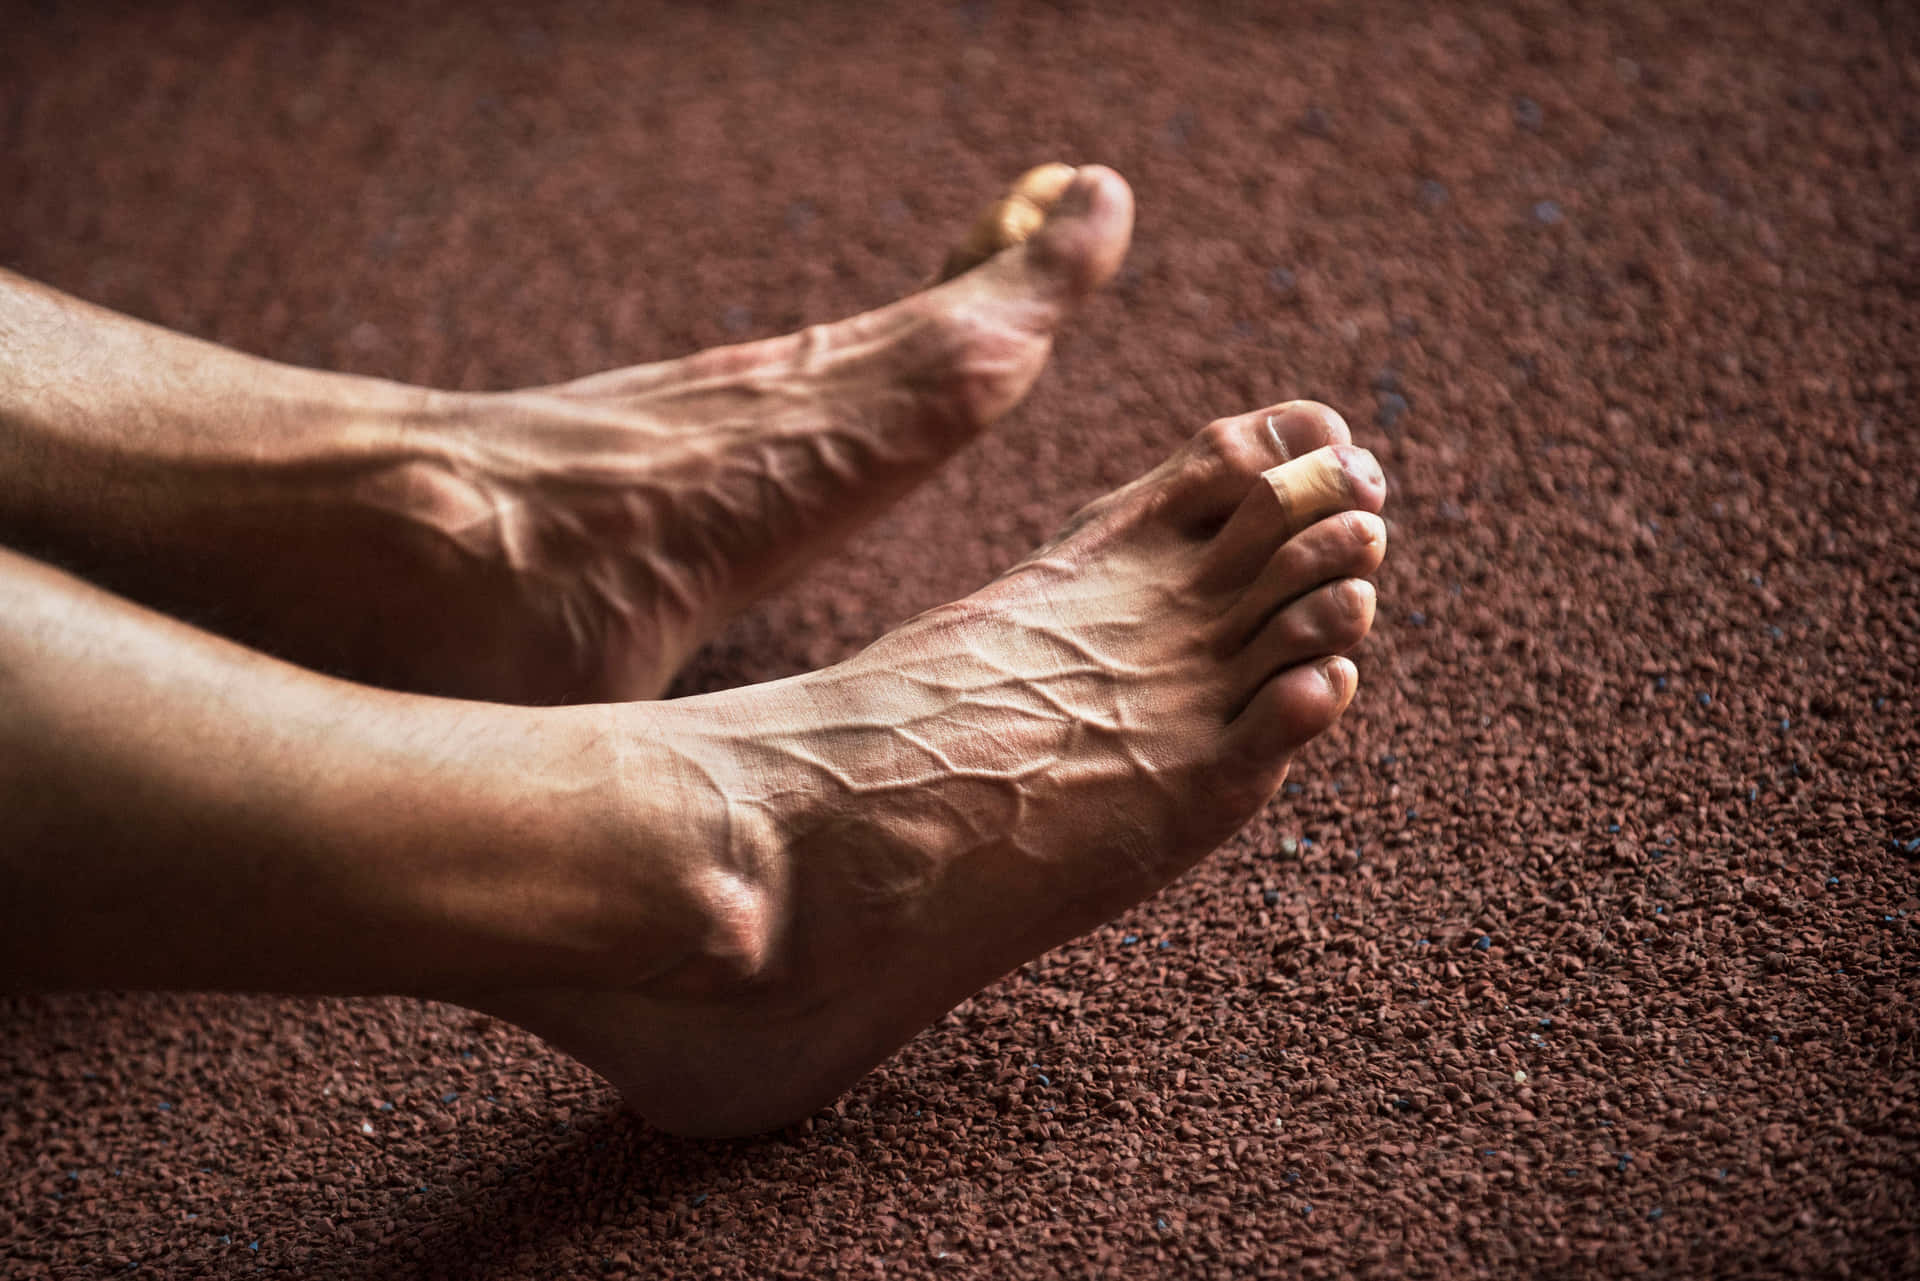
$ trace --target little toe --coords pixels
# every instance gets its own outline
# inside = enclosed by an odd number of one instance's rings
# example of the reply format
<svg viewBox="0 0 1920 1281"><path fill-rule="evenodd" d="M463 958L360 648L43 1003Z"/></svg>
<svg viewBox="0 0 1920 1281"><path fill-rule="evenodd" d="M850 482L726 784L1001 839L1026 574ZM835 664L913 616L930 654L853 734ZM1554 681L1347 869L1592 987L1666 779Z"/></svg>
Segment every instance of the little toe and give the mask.
<svg viewBox="0 0 1920 1281"><path fill-rule="evenodd" d="M1278 787L1292 754L1332 726L1351 702L1358 687L1358 672L1350 660L1336 656L1316 663L1298 665L1282 671L1258 687L1246 705L1228 726L1229 746L1245 759L1269 763L1269 774L1263 780L1269 794Z"/></svg>
<svg viewBox="0 0 1920 1281"><path fill-rule="evenodd" d="M1351 445L1331 445L1262 472L1213 541L1204 578L1210 581L1244 582L1252 578L1281 544L1320 520L1348 509L1377 513L1385 503L1385 477L1371 452Z"/></svg>

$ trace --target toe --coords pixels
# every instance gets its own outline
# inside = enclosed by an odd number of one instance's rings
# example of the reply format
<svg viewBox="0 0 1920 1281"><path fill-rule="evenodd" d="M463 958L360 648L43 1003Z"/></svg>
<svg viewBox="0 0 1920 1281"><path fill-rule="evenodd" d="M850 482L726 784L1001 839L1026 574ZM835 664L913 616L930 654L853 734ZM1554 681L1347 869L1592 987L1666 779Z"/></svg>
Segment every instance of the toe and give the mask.
<svg viewBox="0 0 1920 1281"><path fill-rule="evenodd" d="M1246 582L1262 567L1281 544L1326 517L1349 509L1377 513L1385 503L1385 477L1371 452L1351 445L1331 445L1262 472L1213 540L1204 577L1210 582Z"/></svg>
<svg viewBox="0 0 1920 1281"><path fill-rule="evenodd" d="M950 253L938 279L945 281L1030 238L1045 222L1049 214L1072 183L1077 172L1073 166L1055 162L1030 169L1013 183L1006 194L982 211L962 239Z"/></svg>
<svg viewBox="0 0 1920 1281"><path fill-rule="evenodd" d="M1279 784L1291 755L1331 726L1350 703L1358 687L1358 672L1350 661L1339 656L1286 669L1260 685L1228 728L1228 746L1244 760L1265 764L1268 769L1269 794Z"/></svg>
<svg viewBox="0 0 1920 1281"><path fill-rule="evenodd" d="M1383 562L1386 549L1386 523L1374 513L1354 510L1327 517L1281 545L1222 619L1218 630L1222 656L1239 652L1276 611L1319 587L1341 578L1360 578L1373 574Z"/></svg>
<svg viewBox="0 0 1920 1281"><path fill-rule="evenodd" d="M1292 401L1217 420L1207 425L1169 465L1178 475L1180 492L1173 516L1215 531L1244 499L1257 477L1270 470L1327 446L1351 444L1351 432L1341 416L1329 406L1311 401Z"/></svg>
<svg viewBox="0 0 1920 1281"><path fill-rule="evenodd" d="M1082 166L1027 244L1029 266L1070 297L1080 297L1104 285L1117 272L1130 242L1134 211L1131 188L1117 172L1103 165Z"/></svg>
<svg viewBox="0 0 1920 1281"><path fill-rule="evenodd" d="M1375 613L1375 590L1364 579L1348 578L1324 585L1281 609L1269 619L1235 661L1249 685L1257 684L1275 672L1303 663L1341 654L1357 645L1370 629Z"/></svg>
<svg viewBox="0 0 1920 1281"><path fill-rule="evenodd" d="M1277 461L1285 462L1330 445L1348 445L1352 443L1352 434L1343 417L1329 406L1312 400L1296 400L1253 412L1251 416L1281 456Z"/></svg>
<svg viewBox="0 0 1920 1281"><path fill-rule="evenodd" d="M1055 163L1037 167L1022 175L1003 197L988 207L950 254L937 280L946 281L988 261L1007 249L1024 245L1027 249L1008 269L1033 276L1031 284L1068 302L1102 286L1117 270L1130 240L1133 212L1132 192L1123 178L1111 169L1096 165L1078 167Z"/></svg>

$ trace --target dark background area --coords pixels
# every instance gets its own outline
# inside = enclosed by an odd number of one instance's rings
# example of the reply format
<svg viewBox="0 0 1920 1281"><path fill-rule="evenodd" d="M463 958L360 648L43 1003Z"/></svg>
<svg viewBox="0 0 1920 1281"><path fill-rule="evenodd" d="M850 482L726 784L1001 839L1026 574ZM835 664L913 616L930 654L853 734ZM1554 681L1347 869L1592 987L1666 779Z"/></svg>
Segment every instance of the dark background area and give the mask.
<svg viewBox="0 0 1920 1281"><path fill-rule="evenodd" d="M967 1003L814 1121L760 1141L687 1143L652 1132L588 1074L502 1023L420 1003L114 995L0 1001L0 1272L7 1276L1111 1275L1476 1276L1920 1275L1920 699L1920 19L1907 3L1166 4L442 5L9 6L0 45L0 263L109 307L284 360L463 387L510 387L779 331L877 305L920 283L980 205L1027 165L1055 158L1112 163L1138 191L1137 244L1121 279L1076 322L1030 402L835 560L741 619L688 673L686 690L757 681L827 662L1011 563L1083 501L1150 466L1211 417L1298 395L1339 406L1391 473L1391 549L1357 703L1266 815L1171 891Z"/></svg>

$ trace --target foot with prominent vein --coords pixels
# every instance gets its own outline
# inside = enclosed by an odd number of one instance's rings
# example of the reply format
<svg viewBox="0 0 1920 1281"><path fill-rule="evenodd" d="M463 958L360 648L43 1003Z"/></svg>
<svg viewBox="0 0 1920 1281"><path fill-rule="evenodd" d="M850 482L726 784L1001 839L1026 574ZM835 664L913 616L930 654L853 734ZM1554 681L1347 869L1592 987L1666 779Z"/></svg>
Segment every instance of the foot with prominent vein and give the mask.
<svg viewBox="0 0 1920 1281"><path fill-rule="evenodd" d="M1009 970L1154 893L1234 833L1274 795L1296 751L1333 724L1355 693L1358 673L1343 655L1366 635L1374 612L1369 576L1384 556L1383 475L1330 409L1302 402L1216 422L1157 470L1084 508L1053 541L975 595L919 616L840 665L784 681L699 697L572 712L597 714L631 843L682 869L681 960L616 992L575 990L460 995L541 1034L606 1075L642 1115L676 1132L735 1135L792 1122L825 1103L958 1002Z"/></svg>
<svg viewBox="0 0 1920 1281"><path fill-rule="evenodd" d="M1022 398L1045 364L1055 328L1117 269L1129 240L1133 206L1127 184L1107 168L1052 165L1032 171L988 210L948 260L940 283L879 310L788 336L599 375L556 387L438 401L453 426L433 432L434 461L380 478L367 494L444 541L475 590L423 596L420 626L392 626L364 637L378 651L337 663L385 684L516 702L613 701L657 696L689 655L743 606L826 551L903 494Z"/></svg>

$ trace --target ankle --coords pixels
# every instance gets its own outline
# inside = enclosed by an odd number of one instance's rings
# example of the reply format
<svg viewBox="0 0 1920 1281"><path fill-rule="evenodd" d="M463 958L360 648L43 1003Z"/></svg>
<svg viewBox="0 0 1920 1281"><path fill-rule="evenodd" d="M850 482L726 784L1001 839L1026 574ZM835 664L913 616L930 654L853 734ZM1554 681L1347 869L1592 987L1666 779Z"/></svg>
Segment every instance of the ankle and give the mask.
<svg viewBox="0 0 1920 1281"><path fill-rule="evenodd" d="M575 919L558 923L600 986L679 996L718 995L762 978L770 967L787 895L783 861L759 818L747 812L693 747L698 735L678 713L663 717L661 704L637 703L557 709L549 715L562 726L578 776L566 788L568 799L562 810L561 858L584 891L575 897L587 910Z"/></svg>

